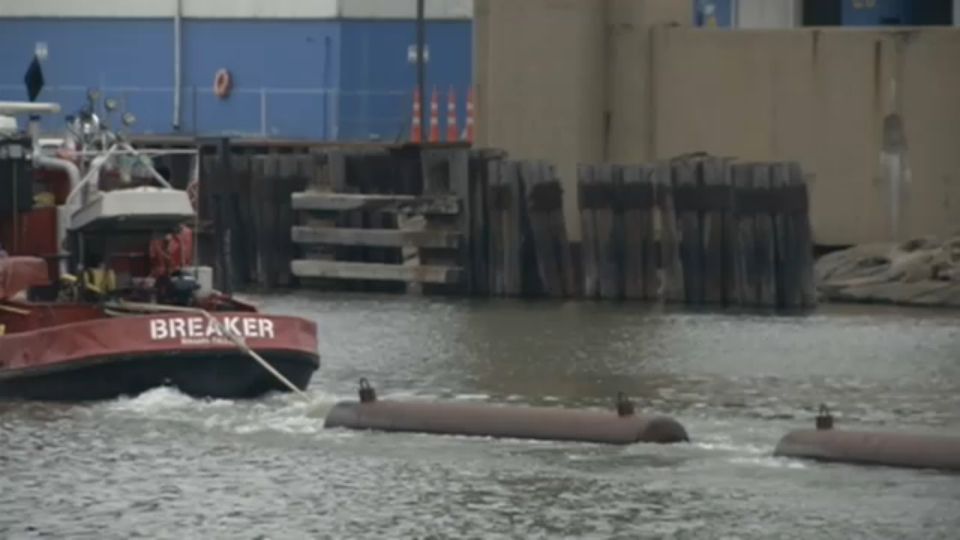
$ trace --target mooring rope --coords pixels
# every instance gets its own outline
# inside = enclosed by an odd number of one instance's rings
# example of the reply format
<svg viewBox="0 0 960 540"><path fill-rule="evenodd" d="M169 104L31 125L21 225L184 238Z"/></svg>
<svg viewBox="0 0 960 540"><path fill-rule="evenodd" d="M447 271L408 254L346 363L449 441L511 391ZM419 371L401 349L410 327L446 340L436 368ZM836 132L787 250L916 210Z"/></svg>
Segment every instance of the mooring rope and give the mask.
<svg viewBox="0 0 960 540"><path fill-rule="evenodd" d="M255 360L272 375L292 391L305 400L309 401L308 395L292 383L257 353L248 346L242 337L235 334L212 315L209 311L199 308L165 305L159 305L121 301L116 301L117 307L124 308L135 311L152 312L176 312L197 314L205 317L217 328L219 332L230 340L242 351Z"/></svg>

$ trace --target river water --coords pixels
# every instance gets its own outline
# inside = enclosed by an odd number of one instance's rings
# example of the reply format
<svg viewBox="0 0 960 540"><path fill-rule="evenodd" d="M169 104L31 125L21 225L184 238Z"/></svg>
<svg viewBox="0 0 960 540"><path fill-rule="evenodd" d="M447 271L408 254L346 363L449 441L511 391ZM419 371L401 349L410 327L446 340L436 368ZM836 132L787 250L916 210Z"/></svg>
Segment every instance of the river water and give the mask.
<svg viewBox="0 0 960 540"><path fill-rule="evenodd" d="M960 326L951 312L827 307L807 316L674 312L625 304L436 300L405 297L297 295L254 297L264 310L308 316L319 323L323 364L311 387L309 406L288 394L247 402L195 400L163 388L131 399L83 405L0 404L0 538L223 538L236 539L336 538L678 538L955 539L960 537L960 476L936 472L815 463L771 457L775 444L789 429L810 427L820 402L833 407L839 426L960 432ZM451 399L608 408L617 390L630 394L640 409L671 414L684 423L693 441L685 445L612 447L599 445L348 432L322 429L322 413L339 399L354 399L357 378L368 377L382 397Z"/></svg>

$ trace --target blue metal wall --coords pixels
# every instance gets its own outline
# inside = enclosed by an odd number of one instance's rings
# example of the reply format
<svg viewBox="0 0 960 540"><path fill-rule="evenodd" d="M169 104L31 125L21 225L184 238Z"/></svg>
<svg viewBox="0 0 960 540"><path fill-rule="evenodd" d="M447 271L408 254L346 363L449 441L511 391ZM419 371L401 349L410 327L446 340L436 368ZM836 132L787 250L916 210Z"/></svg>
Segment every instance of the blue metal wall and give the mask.
<svg viewBox="0 0 960 540"><path fill-rule="evenodd" d="M59 102L68 113L83 104L88 87L109 88L112 95L125 95L140 121L140 128L153 132L169 130L172 113L172 88L173 56L169 52L173 37L173 27L169 21L149 20L86 20L82 22L44 19L0 19L0 99L26 100L23 78L37 42L47 42L49 57L43 66L47 85L39 97L41 101ZM46 118L44 128L60 129L63 125L62 118Z"/></svg>
<svg viewBox="0 0 960 540"><path fill-rule="evenodd" d="M332 112L339 71L339 25L332 21L261 21L185 20L183 30L183 83L190 90L184 94L183 116L186 130L201 133L252 135L292 138L331 138L335 130ZM233 77L234 89L229 99L221 100L213 94L214 73L221 68L229 69ZM164 52L170 53L169 45Z"/></svg>
<svg viewBox="0 0 960 540"><path fill-rule="evenodd" d="M407 138L416 68L407 58L407 48L415 42L414 21L255 20L185 20L182 29L182 96L180 133L208 135L239 135L342 140ZM37 42L46 42L50 54L43 66L47 84L39 100L60 102L67 113L82 105L88 87L99 87L106 95L118 97L137 117L136 133L173 134L173 24L171 20L118 19L0 19L0 99L26 99L22 78ZM445 124L446 89L453 84L458 94L461 127L466 92L471 80L472 50L470 21L430 21L426 30L429 50L428 87L437 86L442 91L441 120ZM235 85L230 99L220 100L213 95L213 77L219 68L230 69ZM62 118L44 120L46 129L61 129Z"/></svg>
<svg viewBox="0 0 960 540"><path fill-rule="evenodd" d="M413 21L344 21L341 26L341 83L339 124L342 138L354 140L376 138L383 140L405 139L410 131L413 91L416 85L416 65L408 60L408 49L416 43L415 25ZM440 95L440 120L442 134L446 133L447 90L453 86L458 104L458 126L464 126L465 95L471 83L472 49L472 24L468 21L431 21L426 26L426 43L429 55L426 71L426 86L428 94L436 87Z"/></svg>

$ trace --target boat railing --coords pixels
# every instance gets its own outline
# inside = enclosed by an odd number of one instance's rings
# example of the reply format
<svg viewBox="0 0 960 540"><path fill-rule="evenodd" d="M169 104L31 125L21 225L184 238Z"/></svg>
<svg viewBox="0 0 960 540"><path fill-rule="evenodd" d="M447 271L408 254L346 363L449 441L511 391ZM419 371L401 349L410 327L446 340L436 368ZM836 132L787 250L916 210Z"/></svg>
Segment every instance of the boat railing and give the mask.
<svg viewBox="0 0 960 540"><path fill-rule="evenodd" d="M82 158L91 157L90 167L79 183L69 193L64 204L69 205L79 193L84 192L83 202L87 201L93 194L99 191L98 180L103 166L109 162L111 158L117 156L130 155L140 157L148 157L177 154L195 155L199 153L197 149L135 149L128 142L121 141L113 144L105 151L77 151L72 154ZM169 189L174 189L172 185L159 173L150 161L146 160L142 163L153 179L163 187Z"/></svg>

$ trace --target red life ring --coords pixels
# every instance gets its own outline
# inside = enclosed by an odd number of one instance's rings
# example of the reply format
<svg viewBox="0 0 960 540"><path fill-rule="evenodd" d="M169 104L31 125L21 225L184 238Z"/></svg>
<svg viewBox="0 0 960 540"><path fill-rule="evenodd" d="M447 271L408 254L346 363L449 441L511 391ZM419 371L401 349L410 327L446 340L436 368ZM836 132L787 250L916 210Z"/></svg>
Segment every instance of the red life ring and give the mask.
<svg viewBox="0 0 960 540"><path fill-rule="evenodd" d="M230 72L225 69L221 69L216 72L214 83L214 92L216 96L222 99L226 98L230 93L232 86L232 78Z"/></svg>

